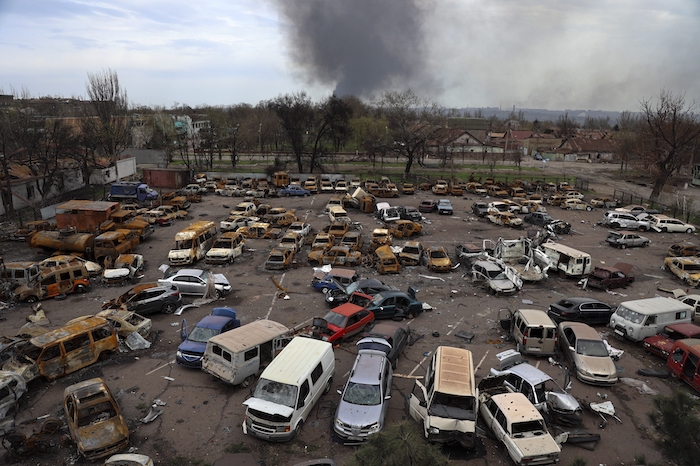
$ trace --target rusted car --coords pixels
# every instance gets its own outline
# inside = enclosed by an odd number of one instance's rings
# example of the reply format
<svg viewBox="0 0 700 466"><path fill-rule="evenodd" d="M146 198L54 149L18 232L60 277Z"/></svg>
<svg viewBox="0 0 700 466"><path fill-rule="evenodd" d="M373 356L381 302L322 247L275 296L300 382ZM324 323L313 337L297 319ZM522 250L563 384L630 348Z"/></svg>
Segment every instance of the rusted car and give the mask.
<svg viewBox="0 0 700 466"><path fill-rule="evenodd" d="M309 253L308 260L310 264L315 265L349 266L356 266L361 263L362 255L359 251L351 251L347 246L334 246L326 251L313 251Z"/></svg>
<svg viewBox="0 0 700 466"><path fill-rule="evenodd" d="M390 229L392 236L396 238L404 238L421 235L422 231L422 227L420 224L410 220L399 220L394 223Z"/></svg>
<svg viewBox="0 0 700 466"><path fill-rule="evenodd" d="M421 243L417 241L406 241L399 254L399 260L402 265L407 266L416 266L421 264L423 255L423 247Z"/></svg>
<svg viewBox="0 0 700 466"><path fill-rule="evenodd" d="M292 264L294 255L294 250L287 248L275 248L271 250L265 263L265 268L269 270L284 270L289 268Z"/></svg>
<svg viewBox="0 0 700 466"><path fill-rule="evenodd" d="M79 453L87 459L94 460L106 457L125 449L129 444L129 429L121 412L119 405L104 381L99 378L94 378L71 385L64 390L64 411L68 427L72 440L76 443Z"/></svg>
<svg viewBox="0 0 700 466"><path fill-rule="evenodd" d="M616 288L625 287L634 282L635 278L630 275L633 265L625 263L616 263L613 267L603 266L599 266L595 267L592 273L588 277L587 286L594 288L607 290Z"/></svg>
<svg viewBox="0 0 700 466"><path fill-rule="evenodd" d="M19 408L19 400L27 389L26 383L22 377L15 373L7 371L0 371L0 434L5 434L13 428L14 424L14 415Z"/></svg>
<svg viewBox="0 0 700 466"><path fill-rule="evenodd" d="M387 245L391 245L393 241L393 236L388 229L384 228L376 228L372 231L371 238L371 249L375 249L381 246Z"/></svg>
<svg viewBox="0 0 700 466"><path fill-rule="evenodd" d="M24 377L25 381L29 382L41 376L50 380L69 374L94 363L108 354L118 350L118 341L116 333L110 324L105 318L93 316L73 323L30 339L20 342L8 350L12 352L4 363L2 369L16 373Z"/></svg>
<svg viewBox="0 0 700 466"><path fill-rule="evenodd" d="M646 350L651 353L661 357L665 360L668 358L676 340L700 337L700 326L690 323L678 323L665 326L661 333L647 337L643 341L643 345Z"/></svg>
<svg viewBox="0 0 700 466"><path fill-rule="evenodd" d="M696 256L700 255L700 248L692 243L677 243L670 245L667 251L667 257L685 257Z"/></svg>
<svg viewBox="0 0 700 466"><path fill-rule="evenodd" d="M449 272L452 268L452 262L444 247L440 246L432 246L425 249L424 257L424 261L429 270L437 272Z"/></svg>
<svg viewBox="0 0 700 466"><path fill-rule="evenodd" d="M259 238L270 239L275 239L279 238L282 234L282 230L278 228L273 228L269 223L257 222L247 227L240 227L237 231L246 238L251 239Z"/></svg>
<svg viewBox="0 0 700 466"><path fill-rule="evenodd" d="M495 213L490 213L487 217L490 222L497 225L506 226L513 228L521 228L523 223L522 219L510 212L493 212Z"/></svg>
<svg viewBox="0 0 700 466"><path fill-rule="evenodd" d="M116 285L121 284L127 281L134 280L142 277L145 266L145 262L144 257L140 254L120 254L115 261L113 267L105 269L102 274L103 283L110 285Z"/></svg>

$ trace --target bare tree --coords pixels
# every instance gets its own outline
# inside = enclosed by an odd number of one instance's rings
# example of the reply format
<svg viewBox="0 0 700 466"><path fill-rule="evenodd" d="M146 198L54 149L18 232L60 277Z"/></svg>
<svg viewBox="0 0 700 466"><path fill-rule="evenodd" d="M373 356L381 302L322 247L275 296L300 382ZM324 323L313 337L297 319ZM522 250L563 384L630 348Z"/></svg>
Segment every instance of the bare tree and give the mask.
<svg viewBox="0 0 700 466"><path fill-rule="evenodd" d="M316 106L313 125L310 131L313 133L313 142L310 163L310 173L313 173L315 167L319 167L319 161L323 154L326 143L331 143L333 149L337 151L341 145L346 141L349 133L349 121L352 114L352 107L342 99L333 95Z"/></svg>
<svg viewBox="0 0 700 466"><path fill-rule="evenodd" d="M117 157L127 145L129 140L128 101L126 90L120 87L117 72L108 69L98 73L88 73L87 92L100 123L99 129L101 144L101 150L104 154L112 159L118 180Z"/></svg>
<svg viewBox="0 0 700 466"><path fill-rule="evenodd" d="M559 116L556 125L558 126L560 134L562 138L567 139L571 137L575 132L579 125L575 121L569 117L568 112L563 113L565 114Z"/></svg>
<svg viewBox="0 0 700 466"><path fill-rule="evenodd" d="M654 183L650 199L657 202L664 187L674 173L683 166L689 163L700 135L700 123L695 112L697 105L694 101L687 105L683 95L676 95L663 89L655 103L648 99L640 103L642 113L640 134L642 147L642 156L646 165L654 178Z"/></svg>
<svg viewBox="0 0 700 466"><path fill-rule="evenodd" d="M304 92L299 92L295 94L281 95L267 103L268 108L278 116L280 123L295 156L299 173L303 173L304 166L303 161L304 154L307 146L307 136L313 120L314 112L310 97Z"/></svg>
<svg viewBox="0 0 700 466"><path fill-rule="evenodd" d="M435 125L442 117L441 107L436 103L419 97L410 90L402 92L390 91L383 94L380 98L373 101L378 110L389 122L389 134L392 142L391 147L398 154L406 158L406 163L404 171L404 177L408 177L414 162L422 163L422 159L427 149L427 142L435 130Z"/></svg>

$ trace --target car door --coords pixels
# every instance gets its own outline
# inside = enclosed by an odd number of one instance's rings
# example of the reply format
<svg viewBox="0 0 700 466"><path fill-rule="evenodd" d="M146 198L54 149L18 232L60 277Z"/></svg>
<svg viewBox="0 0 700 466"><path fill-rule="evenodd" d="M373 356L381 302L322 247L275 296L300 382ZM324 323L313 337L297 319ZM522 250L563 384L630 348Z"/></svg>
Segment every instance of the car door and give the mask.
<svg viewBox="0 0 700 466"><path fill-rule="evenodd" d="M409 400L409 413L412 418L420 423L423 427L423 435L427 437L428 420L427 401L427 393L425 387L420 381L416 380Z"/></svg>
<svg viewBox="0 0 700 466"><path fill-rule="evenodd" d="M573 330L569 328L566 328L561 336L562 339L561 344L562 351L567 359L573 363L574 363L574 357L570 348L574 348L575 353L575 349L576 339Z"/></svg>
<svg viewBox="0 0 700 466"><path fill-rule="evenodd" d="M183 294L192 294L195 292L194 287L194 283L192 283L192 277L181 275L173 278L172 282L178 287L179 291Z"/></svg>
<svg viewBox="0 0 700 466"><path fill-rule="evenodd" d="M373 305L371 310L375 313L375 319L386 319L391 318L395 315L396 309L396 297L388 297L379 302L378 302Z"/></svg>

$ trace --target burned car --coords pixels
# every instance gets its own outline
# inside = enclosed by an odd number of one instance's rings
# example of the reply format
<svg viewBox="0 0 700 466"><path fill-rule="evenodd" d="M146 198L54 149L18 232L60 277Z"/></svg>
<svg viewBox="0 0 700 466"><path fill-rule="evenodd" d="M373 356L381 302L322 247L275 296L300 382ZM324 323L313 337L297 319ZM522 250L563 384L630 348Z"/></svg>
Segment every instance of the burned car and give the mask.
<svg viewBox="0 0 700 466"><path fill-rule="evenodd" d="M129 429L118 404L105 382L99 378L94 378L71 385L64 390L64 411L71 438L76 443L79 453L90 461L109 456L128 447L129 441Z"/></svg>
<svg viewBox="0 0 700 466"><path fill-rule="evenodd" d="M14 426L14 414L19 410L19 401L22 396L27 390L27 386L23 377L13 372L7 371L0 371L0 434L4 434L10 431Z"/></svg>
<svg viewBox="0 0 700 466"><path fill-rule="evenodd" d="M522 280L513 268L504 264L500 261L490 260L478 260L473 262L471 269L471 277L474 282L484 282L488 288L494 293L498 295L515 293L522 288Z"/></svg>
<svg viewBox="0 0 700 466"><path fill-rule="evenodd" d="M594 288L607 290L616 288L625 287L634 282L635 277L631 276L630 275L633 265L625 263L616 263L613 267L603 266L596 266L591 274L587 277L587 286Z"/></svg>
<svg viewBox="0 0 700 466"><path fill-rule="evenodd" d="M116 285L121 284L127 281L138 279L143 277L143 273L145 266L145 261L143 255L139 254L120 254L115 261L113 267L104 269L102 276L103 283L109 285Z"/></svg>
<svg viewBox="0 0 700 466"><path fill-rule="evenodd" d="M356 291L366 295L373 296L382 291L397 290L397 288L391 285L385 284L380 280L373 278L368 279L362 279L345 286L339 286L338 289L330 290L326 295L325 300L328 305L332 307L335 307L348 301L350 296Z"/></svg>

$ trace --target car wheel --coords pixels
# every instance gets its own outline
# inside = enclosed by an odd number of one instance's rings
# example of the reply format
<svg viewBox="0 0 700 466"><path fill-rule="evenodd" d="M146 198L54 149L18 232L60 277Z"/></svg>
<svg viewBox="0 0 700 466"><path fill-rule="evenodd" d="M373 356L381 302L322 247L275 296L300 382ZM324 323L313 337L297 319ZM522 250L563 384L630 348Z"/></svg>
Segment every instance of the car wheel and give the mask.
<svg viewBox="0 0 700 466"><path fill-rule="evenodd" d="M217 300L222 298L223 296L223 295L222 291L218 290L215 291L215 296Z"/></svg>
<svg viewBox="0 0 700 466"><path fill-rule="evenodd" d="M79 283L76 287L74 292L77 293L84 293L86 292L86 288L84 285L80 284Z"/></svg>
<svg viewBox="0 0 700 466"><path fill-rule="evenodd" d="M621 228L621 224L619 223L612 223L611 226L612 228L617 229Z"/></svg>
<svg viewBox="0 0 700 466"><path fill-rule="evenodd" d="M688 228L687 230L686 228L686 233L689 234L691 234L693 232L692 228Z"/></svg>
<svg viewBox="0 0 700 466"><path fill-rule="evenodd" d="M643 244L642 242L642 247L646 247L649 246L649 242L644 242Z"/></svg>
<svg viewBox="0 0 700 466"><path fill-rule="evenodd" d="M241 382L241 386L244 388L247 388L251 386L255 378L255 376L253 375L251 375L247 377Z"/></svg>
<svg viewBox="0 0 700 466"><path fill-rule="evenodd" d="M587 206L586 209L586 211L592 211L592 207L591 206Z"/></svg>
<svg viewBox="0 0 700 466"><path fill-rule="evenodd" d="M290 194L288 193L287 192L286 197L290 197Z"/></svg>
<svg viewBox="0 0 700 466"><path fill-rule="evenodd" d="M167 303L163 305L162 309L162 313L167 314L172 314L176 309L176 305L173 303Z"/></svg>
<svg viewBox="0 0 700 466"><path fill-rule="evenodd" d="M331 377L328 382L324 390L324 394L330 393L329 392L331 388L332 382L332 377Z"/></svg>
<svg viewBox="0 0 700 466"><path fill-rule="evenodd" d="M666 227L664 227L660 230L665 233L669 231L668 230Z"/></svg>
<svg viewBox="0 0 700 466"><path fill-rule="evenodd" d="M303 421L300 421L296 426L294 430L294 436L297 437L301 434L301 432L303 425Z"/></svg>
<svg viewBox="0 0 700 466"><path fill-rule="evenodd" d="M626 243L625 245L624 243L620 245L621 250L622 249L626 249L627 245L626 247Z"/></svg>
<svg viewBox="0 0 700 466"><path fill-rule="evenodd" d="M27 303L34 303L38 301L38 298L35 296L30 296L24 301Z"/></svg>
<svg viewBox="0 0 700 466"><path fill-rule="evenodd" d="M412 310L411 313L410 311L406 317L409 319L413 319L415 318L415 314Z"/></svg>
<svg viewBox="0 0 700 466"><path fill-rule="evenodd" d="M323 287L321 290L322 294L326 294L330 291L328 287Z"/></svg>

